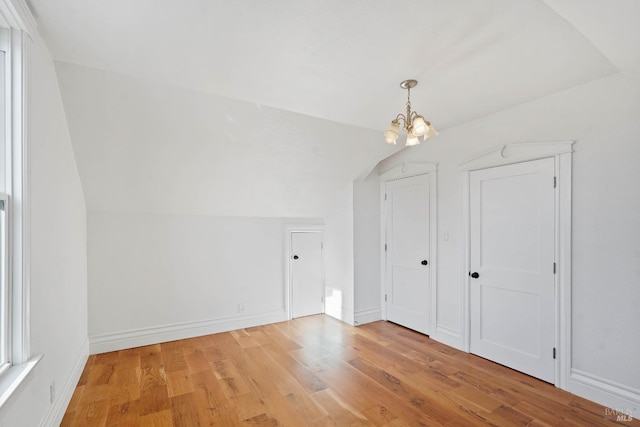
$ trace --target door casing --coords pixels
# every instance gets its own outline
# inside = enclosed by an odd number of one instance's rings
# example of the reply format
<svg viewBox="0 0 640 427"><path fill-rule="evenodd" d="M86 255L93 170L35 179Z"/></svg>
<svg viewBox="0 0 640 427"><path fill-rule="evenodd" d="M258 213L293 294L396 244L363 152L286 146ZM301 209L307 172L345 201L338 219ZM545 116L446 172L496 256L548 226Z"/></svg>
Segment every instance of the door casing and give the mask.
<svg viewBox="0 0 640 427"><path fill-rule="evenodd" d="M574 141L558 141L556 142L524 143L505 144L479 154L464 162L460 166L462 185L462 222L463 238L461 262L462 304L462 326L463 350L470 352L470 278L468 274L470 267L470 171L546 158L554 158L557 191L555 193L555 260L557 268L555 278L555 345L556 351L554 384L558 387L565 389L569 386L571 351L571 187L571 163Z"/></svg>

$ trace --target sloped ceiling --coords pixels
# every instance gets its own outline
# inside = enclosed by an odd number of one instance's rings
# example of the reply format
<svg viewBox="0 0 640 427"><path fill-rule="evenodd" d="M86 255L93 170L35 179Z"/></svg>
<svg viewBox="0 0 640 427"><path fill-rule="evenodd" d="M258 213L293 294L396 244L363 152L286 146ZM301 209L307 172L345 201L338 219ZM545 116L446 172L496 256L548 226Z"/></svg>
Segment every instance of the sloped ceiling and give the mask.
<svg viewBox="0 0 640 427"><path fill-rule="evenodd" d="M375 158L389 153L389 146L379 141L380 135L374 131L314 118L296 113L188 90L173 86L66 63L59 63L57 69L65 106L69 116L72 141L89 209L105 211L145 212L234 216L287 217L323 217L332 202L335 191L355 178L358 173L367 173L375 164Z"/></svg>
<svg viewBox="0 0 640 427"><path fill-rule="evenodd" d="M325 198L316 207L313 194L331 194L338 184L365 172L394 150L384 146L380 133L403 107L407 95L397 85L407 77L420 80L412 95L413 106L441 130L618 72L637 73L640 68L638 48L640 8L635 0L519 0L400 0L396 1L288 0L265 1L153 0L31 0L30 5L39 24L39 30L56 62L74 147L89 207L103 209L98 200L120 201L108 185L109 171L120 171L130 180L152 167L146 161L154 157L154 137L175 151L170 157L185 182L219 180L219 174L195 174L190 155L183 154L197 141L207 145L204 158L245 168L245 186L237 179L226 179L224 192L265 207L261 210L230 201L234 213L322 215ZM125 162L121 155L100 156L106 143L140 150L138 161ZM299 173L320 168L336 178L325 180ZM251 182L261 181L269 175L264 191L251 195ZM236 125L208 116L214 110L232 117ZM129 192L129 202L151 193L134 193L123 183L120 191ZM128 122L128 131L114 136L111 131L121 122ZM171 130L160 134L153 130L160 119ZM221 214L212 198L202 210ZM332 154L319 161L318 150ZM135 108L122 100L135 98ZM294 133L280 132L295 126ZM276 194L276 199L259 196Z"/></svg>

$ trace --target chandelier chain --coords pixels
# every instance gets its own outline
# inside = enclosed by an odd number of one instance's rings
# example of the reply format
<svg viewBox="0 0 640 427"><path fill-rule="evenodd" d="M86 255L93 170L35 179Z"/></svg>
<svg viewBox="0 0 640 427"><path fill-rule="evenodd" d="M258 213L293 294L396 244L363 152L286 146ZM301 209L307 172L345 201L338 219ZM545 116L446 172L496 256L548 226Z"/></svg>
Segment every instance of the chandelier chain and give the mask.
<svg viewBox="0 0 640 427"><path fill-rule="evenodd" d="M409 86L407 89L407 95L406 112L406 116L404 121L405 123L404 129L408 132L410 131L411 127L411 109L410 92L411 88Z"/></svg>

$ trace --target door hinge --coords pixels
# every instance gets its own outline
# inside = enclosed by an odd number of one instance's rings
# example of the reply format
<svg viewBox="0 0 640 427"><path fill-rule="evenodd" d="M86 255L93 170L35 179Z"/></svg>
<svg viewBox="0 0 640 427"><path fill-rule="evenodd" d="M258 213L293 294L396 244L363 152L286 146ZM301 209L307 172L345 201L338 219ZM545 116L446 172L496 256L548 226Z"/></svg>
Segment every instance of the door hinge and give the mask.
<svg viewBox="0 0 640 427"><path fill-rule="evenodd" d="M385 192L384 198L385 202L387 199L387 195Z"/></svg>
<svg viewBox="0 0 640 427"><path fill-rule="evenodd" d="M553 185L555 189L557 186L557 177L554 176L554 178Z"/></svg>
<svg viewBox="0 0 640 427"><path fill-rule="evenodd" d="M321 297L321 302L324 303L324 296Z"/></svg>
<svg viewBox="0 0 640 427"><path fill-rule="evenodd" d="M553 274L556 274L556 264L554 261L553 266Z"/></svg>
<svg viewBox="0 0 640 427"><path fill-rule="evenodd" d="M553 359L556 359L556 348L553 348Z"/></svg>
<svg viewBox="0 0 640 427"><path fill-rule="evenodd" d="M384 249L386 253L387 250L387 245L385 242Z"/></svg>
<svg viewBox="0 0 640 427"><path fill-rule="evenodd" d="M387 299L387 294L386 293L384 298L386 303Z"/></svg>
<svg viewBox="0 0 640 427"><path fill-rule="evenodd" d="M324 245L325 244L321 243L321 250L324 249Z"/></svg>

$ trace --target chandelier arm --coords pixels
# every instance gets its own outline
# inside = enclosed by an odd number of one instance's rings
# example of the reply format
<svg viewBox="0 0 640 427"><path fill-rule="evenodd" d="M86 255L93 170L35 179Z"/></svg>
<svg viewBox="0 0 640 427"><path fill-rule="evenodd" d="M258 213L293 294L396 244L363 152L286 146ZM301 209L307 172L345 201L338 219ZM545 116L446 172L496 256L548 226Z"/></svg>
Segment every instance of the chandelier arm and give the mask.
<svg viewBox="0 0 640 427"><path fill-rule="evenodd" d="M404 124L405 123L406 125L406 116L404 114L400 113L396 116L395 120L398 121L402 120Z"/></svg>

